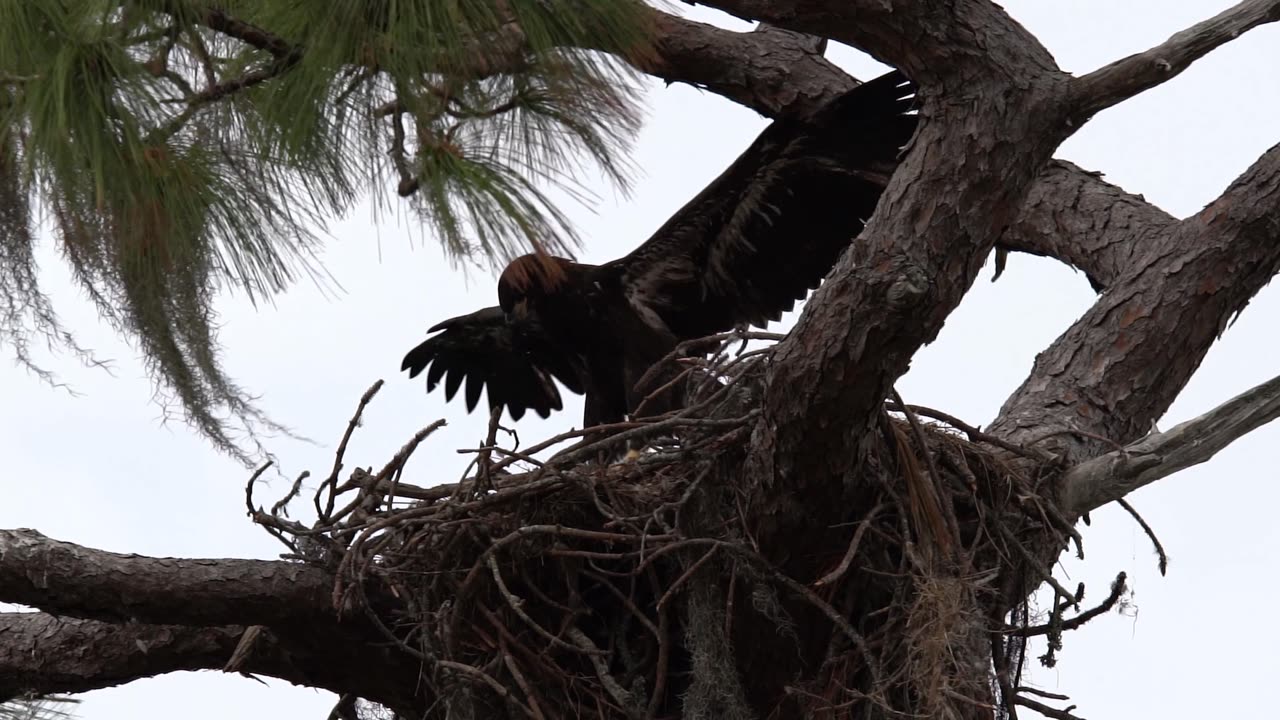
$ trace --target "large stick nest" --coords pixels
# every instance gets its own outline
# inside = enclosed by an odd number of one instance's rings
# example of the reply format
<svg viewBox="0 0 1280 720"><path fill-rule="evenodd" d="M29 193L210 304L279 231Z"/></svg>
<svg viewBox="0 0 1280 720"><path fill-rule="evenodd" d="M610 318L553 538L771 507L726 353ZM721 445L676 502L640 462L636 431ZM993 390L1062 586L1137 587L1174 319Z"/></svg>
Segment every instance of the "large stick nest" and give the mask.
<svg viewBox="0 0 1280 720"><path fill-rule="evenodd" d="M740 474L772 348L745 351L747 340L777 339L762 333L716 336L711 360L668 358L684 365L685 409L661 417L565 434L524 450L502 447L507 435L493 415L486 442L459 483L426 489L403 481L404 463L442 421L420 431L382 470L357 469L339 483L346 443L381 382L366 392L339 448L337 461L314 495L316 522L308 527L283 516L304 478L267 512L248 501L253 517L289 547L291 556L329 567L336 577L332 601L340 613L363 613L392 645L421 662L424 695L440 701L421 709L423 717L750 718L766 714L841 718L1016 715L1015 705L1039 705L1018 689L1027 637L1049 634L1051 663L1062 631L1091 617L1063 617L1081 599L1052 579L1046 568L1074 531L1043 492L1058 468L1046 451L1009 446L949 416L895 401L887 403L871 458L838 523L818 529L809 547L759 548L749 508L761 488ZM1043 580L1052 583L1057 597L1046 624L1034 628L1025 596ZM622 442L649 442L649 450L634 462L610 463ZM1108 602L1113 605L1124 588L1120 577Z"/></svg>

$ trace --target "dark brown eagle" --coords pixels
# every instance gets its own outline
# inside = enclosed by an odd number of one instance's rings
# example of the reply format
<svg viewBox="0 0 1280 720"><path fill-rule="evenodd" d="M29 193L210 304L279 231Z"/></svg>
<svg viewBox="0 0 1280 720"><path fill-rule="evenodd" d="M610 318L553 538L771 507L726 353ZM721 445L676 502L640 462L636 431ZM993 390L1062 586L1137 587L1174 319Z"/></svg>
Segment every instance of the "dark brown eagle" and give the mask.
<svg viewBox="0 0 1280 720"><path fill-rule="evenodd" d="M848 91L807 116L775 119L734 163L628 256L596 266L547 255L526 255L511 262L498 280L498 306L442 321L428 331L436 334L407 353L401 366L414 378L426 368L428 392L444 379L446 400L452 399L465 380L467 411L474 410L485 387L491 409L504 407L516 421L530 408L544 418L563 407L556 380L575 393L585 393L584 428L624 420L644 396L635 387L638 380L681 341L699 338L749 324L763 326L788 311L823 279L872 213L917 123L911 110L914 87L896 70Z"/></svg>

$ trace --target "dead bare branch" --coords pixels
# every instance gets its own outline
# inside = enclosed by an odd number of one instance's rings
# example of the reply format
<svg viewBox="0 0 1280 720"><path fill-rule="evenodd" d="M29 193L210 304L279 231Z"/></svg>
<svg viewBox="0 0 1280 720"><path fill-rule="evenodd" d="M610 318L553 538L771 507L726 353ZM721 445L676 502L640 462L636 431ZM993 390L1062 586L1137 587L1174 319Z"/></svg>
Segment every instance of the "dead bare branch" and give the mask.
<svg viewBox="0 0 1280 720"><path fill-rule="evenodd" d="M1112 63L1077 79L1072 82L1071 94L1077 120L1082 121L1103 110L1177 76L1199 58L1256 27L1280 20L1280 0L1245 0L1213 17L1175 34L1162 44Z"/></svg>
<svg viewBox="0 0 1280 720"><path fill-rule="evenodd" d="M1280 417L1280 377L1276 377L1241 394L1212 410L1162 433L1154 433L1120 450L1111 452L1076 466L1063 477L1061 491L1065 510L1078 515L1123 497L1137 489L1189 467L1205 462L1239 438Z"/></svg>

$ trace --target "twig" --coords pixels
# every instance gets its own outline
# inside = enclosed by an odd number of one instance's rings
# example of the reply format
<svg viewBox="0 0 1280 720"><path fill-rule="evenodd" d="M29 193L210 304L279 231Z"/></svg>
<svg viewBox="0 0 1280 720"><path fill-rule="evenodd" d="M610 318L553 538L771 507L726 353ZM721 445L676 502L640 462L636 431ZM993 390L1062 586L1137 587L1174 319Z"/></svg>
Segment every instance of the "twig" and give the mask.
<svg viewBox="0 0 1280 720"><path fill-rule="evenodd" d="M630 718L639 718L638 705L630 692L624 689L610 673L603 657L608 654L599 649L582 630L574 626L568 628L567 633L576 645L578 650L588 656L599 680L606 690Z"/></svg>
<svg viewBox="0 0 1280 720"><path fill-rule="evenodd" d="M359 426L363 412L373 398L383 385L384 381L379 379L367 389L360 399L357 408L349 421L335 454L335 458L330 475L323 481L317 489L315 497L315 508L319 517L328 518L333 511L338 477L343 467L344 456L350 439L355 429ZM320 497L327 487L330 493L325 509L321 510Z"/></svg>
<svg viewBox="0 0 1280 720"><path fill-rule="evenodd" d="M545 720L545 716L542 712L536 697L531 687L520 670L515 660L507 649L507 643L505 637L500 637L500 648L504 664L517 684L528 699L533 716L537 720Z"/></svg>
<svg viewBox="0 0 1280 720"><path fill-rule="evenodd" d="M1019 637L1029 637L1049 634L1055 632L1075 630L1095 618L1110 611L1118 602L1127 588L1126 584L1127 576L1125 572L1120 572L1112 583L1110 593L1106 599L1096 607L1086 610L1071 618L1059 622L1043 625L1008 629L1004 634Z"/></svg>
<svg viewBox="0 0 1280 720"><path fill-rule="evenodd" d="M1073 435L1082 438L1095 440L1108 446L1117 451L1123 451L1123 446L1119 443L1112 439L1095 433L1074 428L1060 428L1045 431L1027 440L1023 445L1028 448L1055 437L1063 435Z"/></svg>
<svg viewBox="0 0 1280 720"><path fill-rule="evenodd" d="M1055 720L1085 720L1070 713L1069 710L1074 709L1074 704L1065 710L1060 710L1023 696L1015 695L1013 700L1016 704L1021 705L1037 712L1046 717L1052 718Z"/></svg>
<svg viewBox="0 0 1280 720"><path fill-rule="evenodd" d="M287 515L286 506L299 495L303 481L310 477L310 471L303 471L297 477L287 494L273 505L270 511L270 515L279 515L283 510L286 517Z"/></svg>
<svg viewBox="0 0 1280 720"><path fill-rule="evenodd" d="M258 509L254 507L253 500L253 487L262 474L274 464L274 460L268 460L265 464L258 468L251 476L246 484L245 493L245 501L248 514L252 516Z"/></svg>
<svg viewBox="0 0 1280 720"><path fill-rule="evenodd" d="M464 663L448 660L439 660L434 663L441 669L452 670L479 680L489 687L504 700L519 708L531 718L536 717L531 708L518 700L510 690L487 673L480 669Z"/></svg>
<svg viewBox="0 0 1280 720"><path fill-rule="evenodd" d="M1069 604L1079 609L1079 602L1076 598L1076 594L1069 591L1059 583L1052 573L1044 569L1041 565L1041 561L1037 558L1015 537L1010 529L1005 524L996 522L996 525L1009 543L1013 545L1026 562L1028 566L1034 570L1041 579L1052 587L1057 595Z"/></svg>
<svg viewBox="0 0 1280 720"><path fill-rule="evenodd" d="M1159 559L1158 564L1158 568L1162 576L1166 575L1168 563L1168 557L1161 543L1152 528L1130 503L1123 498L1119 498L1116 502L1132 516L1139 524L1152 542Z"/></svg>
<svg viewBox="0 0 1280 720"><path fill-rule="evenodd" d="M1010 666L1009 659L1005 651L1004 638L997 633L991 633L990 640L993 662L993 666L1002 701L1008 720L1017 720L1016 696L1010 676Z"/></svg>
<svg viewBox="0 0 1280 720"><path fill-rule="evenodd" d="M1069 696L1063 694L1053 693L1032 687L1028 686L1020 686L1014 689L1017 694L1027 693L1054 700L1065 701L1069 700Z"/></svg>
<svg viewBox="0 0 1280 720"><path fill-rule="evenodd" d="M952 415L925 406L915 405L904 406L897 402L887 403L890 410L905 413L908 409L920 415L944 422L965 433L969 440L976 443L987 443L1018 455L1045 462L1053 461L1057 457L1045 451L1018 445L986 433Z"/></svg>
<svg viewBox="0 0 1280 720"><path fill-rule="evenodd" d="M666 604L683 585L686 582L713 556L717 549L717 546L712 546L707 552L689 567L674 581L657 602L656 607L660 609L664 608Z"/></svg>
<svg viewBox="0 0 1280 720"><path fill-rule="evenodd" d="M651 720L656 717L657 712L665 693L670 661L670 616L669 609L664 606L658 608L658 658L654 673L655 675L652 694L647 710L647 718ZM649 575L651 582L656 586L656 574L651 571Z"/></svg>
<svg viewBox="0 0 1280 720"><path fill-rule="evenodd" d="M494 555L488 554L486 561L501 595L515 613L527 626L554 646L574 652L584 652L584 649L579 646L565 641L548 631L530 617L522 608L523 600L515 596L508 588L502 576ZM596 653L603 654L597 648Z"/></svg>
<svg viewBox="0 0 1280 720"><path fill-rule="evenodd" d="M877 503L867 515L859 524L842 559L837 567L814 583L815 587L820 587L831 584L839 580L848 570L856 554L865 532L872 523L878 514L884 507L883 503Z"/></svg>

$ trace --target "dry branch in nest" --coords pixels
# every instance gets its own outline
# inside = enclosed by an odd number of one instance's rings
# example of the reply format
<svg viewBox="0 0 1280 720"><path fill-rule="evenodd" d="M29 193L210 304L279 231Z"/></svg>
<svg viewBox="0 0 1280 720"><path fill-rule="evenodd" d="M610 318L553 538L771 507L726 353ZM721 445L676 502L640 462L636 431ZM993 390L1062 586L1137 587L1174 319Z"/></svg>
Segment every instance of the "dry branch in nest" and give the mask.
<svg viewBox="0 0 1280 720"><path fill-rule="evenodd" d="M747 342L777 335L729 333L678 349L667 361L682 363L683 411L560 435L528 448L509 447L497 414L490 418L487 438L459 483L426 489L403 481L404 463L441 422L421 430L380 470L358 468L340 483L347 442L380 384L367 391L312 502L318 518L310 527L284 516L284 501L265 511L254 507L252 480L246 494L253 518L286 544L292 556L324 566L334 574L333 605L341 613L363 613L393 647L421 662L423 687L440 700L426 716L561 718L756 717L763 706L832 718L885 717L902 713L965 717L999 708L1013 716L1026 638L1043 630L1026 627L1030 614L1023 605L1018 628L1004 624L1006 590L1051 581L1061 594L1045 634L1055 637L1088 617L1063 618L1079 600L1056 583L1028 548L1050 536L1059 544L1079 535L1021 467L1056 468L1045 452L1008 446L955 419L946 427L920 419L941 416L896 400L883 413L881 435L861 479L851 484L845 521L821 530L813 547L758 548L750 479L739 476L772 346L748 349ZM987 669L957 666L974 645L993 648L998 694ZM781 643L776 662L795 671L759 678L760 647ZM629 441L649 444L636 462L609 464L598 461ZM787 554L815 559L803 569L777 558ZM687 356L711 346L710 358ZM302 477L285 499L297 497Z"/></svg>

